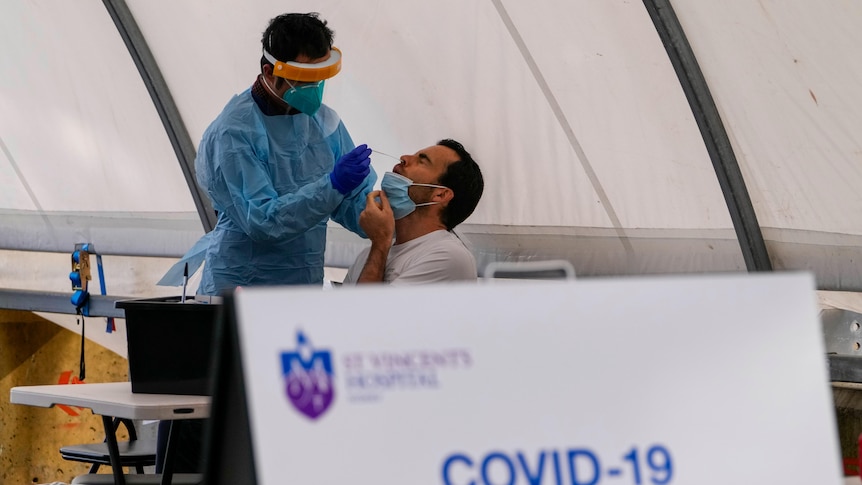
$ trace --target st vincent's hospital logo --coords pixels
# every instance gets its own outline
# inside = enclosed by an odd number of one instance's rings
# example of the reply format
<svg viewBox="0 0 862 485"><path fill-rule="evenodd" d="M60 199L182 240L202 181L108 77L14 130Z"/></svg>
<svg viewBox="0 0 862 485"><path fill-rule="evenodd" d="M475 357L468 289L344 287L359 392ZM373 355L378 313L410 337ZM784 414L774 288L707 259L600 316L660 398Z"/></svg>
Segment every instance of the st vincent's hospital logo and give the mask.
<svg viewBox="0 0 862 485"><path fill-rule="evenodd" d="M312 420L319 418L332 404L334 396L333 370L331 353L327 350L316 350L302 332L298 330L296 350L291 352L282 352L281 357L285 388L287 398L298 411Z"/></svg>

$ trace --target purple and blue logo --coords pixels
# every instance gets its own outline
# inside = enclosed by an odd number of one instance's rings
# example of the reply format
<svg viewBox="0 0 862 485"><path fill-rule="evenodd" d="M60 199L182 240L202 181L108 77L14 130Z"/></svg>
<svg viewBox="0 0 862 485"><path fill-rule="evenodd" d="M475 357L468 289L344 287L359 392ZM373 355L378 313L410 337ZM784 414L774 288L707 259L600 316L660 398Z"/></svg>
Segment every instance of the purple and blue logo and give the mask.
<svg viewBox="0 0 862 485"><path fill-rule="evenodd" d="M297 410L312 420L319 418L330 406L334 397L333 368L331 354L328 350L317 350L312 347L311 343L301 331L297 331L297 346L294 352L283 352L281 356L283 373L285 381L285 391L289 400Z"/></svg>

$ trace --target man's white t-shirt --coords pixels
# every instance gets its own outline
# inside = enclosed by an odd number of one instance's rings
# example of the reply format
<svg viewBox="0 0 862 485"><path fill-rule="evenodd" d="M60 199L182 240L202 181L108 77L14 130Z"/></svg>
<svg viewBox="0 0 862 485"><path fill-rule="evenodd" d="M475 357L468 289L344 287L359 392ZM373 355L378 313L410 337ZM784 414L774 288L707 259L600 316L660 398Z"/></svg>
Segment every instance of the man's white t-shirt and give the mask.
<svg viewBox="0 0 862 485"><path fill-rule="evenodd" d="M385 269L384 281L393 285L423 284L448 281L477 280L477 267L473 255L455 235L445 230L438 230L402 244L393 245L390 249ZM361 273L371 248L365 248L345 275L344 284L355 284Z"/></svg>

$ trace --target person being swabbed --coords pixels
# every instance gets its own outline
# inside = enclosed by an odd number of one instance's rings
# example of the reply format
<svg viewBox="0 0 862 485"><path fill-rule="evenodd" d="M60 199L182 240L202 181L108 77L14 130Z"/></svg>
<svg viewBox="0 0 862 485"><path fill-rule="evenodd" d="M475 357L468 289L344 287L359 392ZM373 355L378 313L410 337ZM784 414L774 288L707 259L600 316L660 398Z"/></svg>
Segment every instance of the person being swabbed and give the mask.
<svg viewBox="0 0 862 485"><path fill-rule="evenodd" d="M411 155L403 155L391 171L385 174L381 183L381 190L369 193L365 209L360 216L360 223L372 244L361 252L345 277L344 284L385 283L392 285L408 285L478 280L475 257L452 230L473 213L483 193L484 181L480 168L461 143L451 139L444 139Z"/></svg>

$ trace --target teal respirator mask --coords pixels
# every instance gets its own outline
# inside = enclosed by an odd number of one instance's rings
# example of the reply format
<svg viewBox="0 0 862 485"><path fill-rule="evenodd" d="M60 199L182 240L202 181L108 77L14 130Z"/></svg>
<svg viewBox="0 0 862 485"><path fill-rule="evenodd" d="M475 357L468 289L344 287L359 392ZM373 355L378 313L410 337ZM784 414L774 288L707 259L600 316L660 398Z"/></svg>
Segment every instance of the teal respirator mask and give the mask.
<svg viewBox="0 0 862 485"><path fill-rule="evenodd" d="M316 113L321 106L325 81L320 81L313 83L294 86L288 81L292 88L283 93L282 100L302 113L312 116Z"/></svg>

